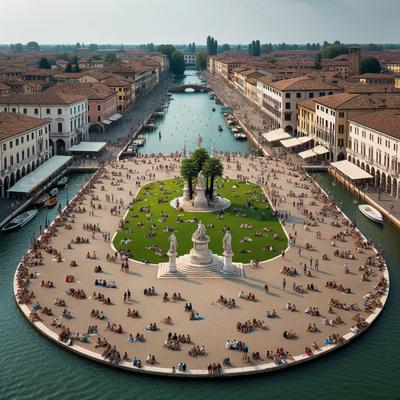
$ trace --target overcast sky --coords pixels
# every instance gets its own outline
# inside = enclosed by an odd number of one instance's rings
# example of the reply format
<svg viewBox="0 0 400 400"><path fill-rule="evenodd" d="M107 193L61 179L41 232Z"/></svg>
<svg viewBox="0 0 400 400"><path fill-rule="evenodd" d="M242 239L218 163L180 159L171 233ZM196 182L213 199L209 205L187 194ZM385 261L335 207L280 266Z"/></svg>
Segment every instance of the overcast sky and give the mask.
<svg viewBox="0 0 400 400"><path fill-rule="evenodd" d="M204 44L208 34L213 36L221 43L247 43L255 38L263 42L275 42L298 43L332 41L337 39L349 43L389 43L400 42L399 30L400 0L55 0L0 0L0 7L2 16L0 24L0 43L26 42L32 40L42 43L114 43L137 44L150 42L159 43L186 43L190 41Z"/></svg>

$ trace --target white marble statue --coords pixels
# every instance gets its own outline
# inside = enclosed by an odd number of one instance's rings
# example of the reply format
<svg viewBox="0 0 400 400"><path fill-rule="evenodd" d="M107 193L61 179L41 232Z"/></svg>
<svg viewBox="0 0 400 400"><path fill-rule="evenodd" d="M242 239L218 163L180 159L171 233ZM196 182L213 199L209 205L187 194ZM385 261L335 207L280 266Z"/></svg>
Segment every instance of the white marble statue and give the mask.
<svg viewBox="0 0 400 400"><path fill-rule="evenodd" d="M202 222L200 221L196 230L192 235L192 240L195 241L207 241L208 239L207 235L206 234L206 229Z"/></svg>
<svg viewBox="0 0 400 400"><path fill-rule="evenodd" d="M201 170L198 174L197 179L197 186L203 188L205 187L205 180L204 175L202 171Z"/></svg>
<svg viewBox="0 0 400 400"><path fill-rule="evenodd" d="M169 253L176 253L177 247L177 241L176 236L174 232L172 232L169 238L169 239L170 244Z"/></svg>
<svg viewBox="0 0 400 400"><path fill-rule="evenodd" d="M227 230L223 238L223 246L224 252L228 254L232 254L232 246L231 244L232 238L231 234L229 230Z"/></svg>
<svg viewBox="0 0 400 400"><path fill-rule="evenodd" d="M202 136L199 134L201 133L199 133L196 138L196 142L197 148L201 148L201 147L203 140Z"/></svg>

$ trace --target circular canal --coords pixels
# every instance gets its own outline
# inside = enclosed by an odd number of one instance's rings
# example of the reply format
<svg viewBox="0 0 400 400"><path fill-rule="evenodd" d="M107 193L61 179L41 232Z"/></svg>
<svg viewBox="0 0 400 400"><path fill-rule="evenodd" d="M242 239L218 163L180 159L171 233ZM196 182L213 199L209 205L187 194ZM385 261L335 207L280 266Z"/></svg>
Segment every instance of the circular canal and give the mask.
<svg viewBox="0 0 400 400"><path fill-rule="evenodd" d="M161 399L184 399L188 393L195 398L241 398L246 395L258 399L267 396L285 396L292 399L312 398L324 397L328 399L377 398L377 393L385 393L384 399L397 399L400 388L399 371L395 363L400 356L400 350L396 345L397 333L400 328L400 306L398 290L392 290L384 311L376 323L350 346L316 362L281 373L224 382L213 382L212 386L203 382L182 382L134 375L111 369L76 356L56 346L32 329L18 310L13 298L12 285L16 265L30 245L32 236L38 234L41 226L55 217L56 210L47 212L43 208L31 223L14 233L1 234L0 249L0 289L1 297L0 316L1 320L0 337L0 350L3 358L0 369L0 377L2 384L2 398L8 399L31 398L57 398L70 399L78 397L86 399L119 397L123 398L152 396ZM326 190L332 192L349 218L356 221L360 230L382 248L390 273L392 288L396 288L399 281L400 234L390 225L378 226L358 213L353 197L339 185L332 186L331 177L324 173L316 174L319 184ZM75 174L70 177L68 188L60 191L59 200L62 205L75 194L87 179L88 175ZM175 103L184 109L180 111L184 116L186 103L196 96L203 97L210 104L207 94L183 95L182 103ZM196 110L205 124L212 111L209 106ZM193 142L198 131L190 130L187 147ZM163 141L157 145L160 151L167 153L172 151L163 147ZM207 139L205 132L201 131L206 147ZM228 150L218 146L215 140L216 150ZM245 142L243 152L250 151ZM210 128L210 136L215 133Z"/></svg>

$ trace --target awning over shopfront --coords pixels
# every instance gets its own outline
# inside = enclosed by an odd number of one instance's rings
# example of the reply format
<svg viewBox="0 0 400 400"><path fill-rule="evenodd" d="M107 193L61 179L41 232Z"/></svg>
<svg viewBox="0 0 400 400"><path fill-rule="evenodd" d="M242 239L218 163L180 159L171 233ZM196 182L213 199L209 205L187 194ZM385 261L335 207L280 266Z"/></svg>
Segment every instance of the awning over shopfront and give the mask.
<svg viewBox="0 0 400 400"><path fill-rule="evenodd" d="M270 143L277 142L281 140L288 139L292 138L292 136L286 132L281 128L278 128L278 129L262 134L263 137Z"/></svg>
<svg viewBox="0 0 400 400"><path fill-rule="evenodd" d="M122 115L118 113L117 113L113 115L107 118L111 121L114 122L120 119L121 117L122 119Z"/></svg>
<svg viewBox="0 0 400 400"><path fill-rule="evenodd" d="M306 159L311 158L316 156L316 153L311 149L309 150L303 151L297 154L303 159Z"/></svg>
<svg viewBox="0 0 400 400"><path fill-rule="evenodd" d="M352 180L367 179L373 178L373 176L362 169L356 165L347 160L341 160L343 161L333 162L330 165L341 173L346 176Z"/></svg>
<svg viewBox="0 0 400 400"><path fill-rule="evenodd" d="M60 170L65 169L67 164L72 160L72 156L54 156L46 161L36 169L21 179L7 191L10 193L21 194L26 195L43 185L46 181L57 174Z"/></svg>
<svg viewBox="0 0 400 400"><path fill-rule="evenodd" d="M102 120L101 123L107 125L108 125L112 123L113 122L108 119L104 119L106 120Z"/></svg>
<svg viewBox="0 0 400 400"><path fill-rule="evenodd" d="M83 141L78 144L71 147L68 151L70 153L81 154L98 153L106 147L107 143L108 142L87 142Z"/></svg>
<svg viewBox="0 0 400 400"><path fill-rule="evenodd" d="M312 138L310 137L304 136L306 137L293 138L282 140L279 142L281 143L283 147L288 148L299 146L304 144L312 140Z"/></svg>
<svg viewBox="0 0 400 400"><path fill-rule="evenodd" d="M319 145L317 146L312 149L317 155L321 155L329 153L329 150L325 147L321 145Z"/></svg>

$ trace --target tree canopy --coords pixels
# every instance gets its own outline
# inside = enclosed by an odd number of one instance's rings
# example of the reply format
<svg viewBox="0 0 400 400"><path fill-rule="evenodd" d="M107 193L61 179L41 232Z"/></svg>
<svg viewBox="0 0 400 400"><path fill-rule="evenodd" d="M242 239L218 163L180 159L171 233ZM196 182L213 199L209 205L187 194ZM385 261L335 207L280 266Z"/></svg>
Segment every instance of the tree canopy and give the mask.
<svg viewBox="0 0 400 400"><path fill-rule="evenodd" d="M176 50L175 46L174 46L170 44L161 44L156 47L156 51L161 52L163 54L165 54L170 60L172 55Z"/></svg>
<svg viewBox="0 0 400 400"><path fill-rule="evenodd" d="M207 58L208 56L206 51L202 50L196 54L196 65L199 70L205 70L207 67Z"/></svg>
<svg viewBox="0 0 400 400"><path fill-rule="evenodd" d="M218 41L212 37L208 35L207 40L207 53L210 55L217 55L218 53Z"/></svg>
<svg viewBox="0 0 400 400"><path fill-rule="evenodd" d="M40 47L38 43L39 42L33 41L31 41L27 43L25 48L26 48L27 51L40 51Z"/></svg>
<svg viewBox="0 0 400 400"><path fill-rule="evenodd" d="M117 56L113 53L107 53L104 59L104 62L110 64L116 63L120 61L119 60Z"/></svg>
<svg viewBox="0 0 400 400"><path fill-rule="evenodd" d="M380 63L378 59L374 57L366 57L361 60L361 72L362 74L367 73L380 73L381 71L381 67Z"/></svg>
<svg viewBox="0 0 400 400"><path fill-rule="evenodd" d="M170 69L173 74L177 75L181 75L184 73L185 69L185 63L183 54L179 51L174 51L171 56L170 61Z"/></svg>
<svg viewBox="0 0 400 400"><path fill-rule="evenodd" d="M334 58L340 55L349 53L348 52L348 48L344 44L339 42L340 41L336 41L332 44L325 44L328 42L324 42L324 47L321 52L321 56L324 58Z"/></svg>
<svg viewBox="0 0 400 400"><path fill-rule="evenodd" d="M39 62L38 67L40 69L51 69L51 65L48 59L44 57L42 57Z"/></svg>

